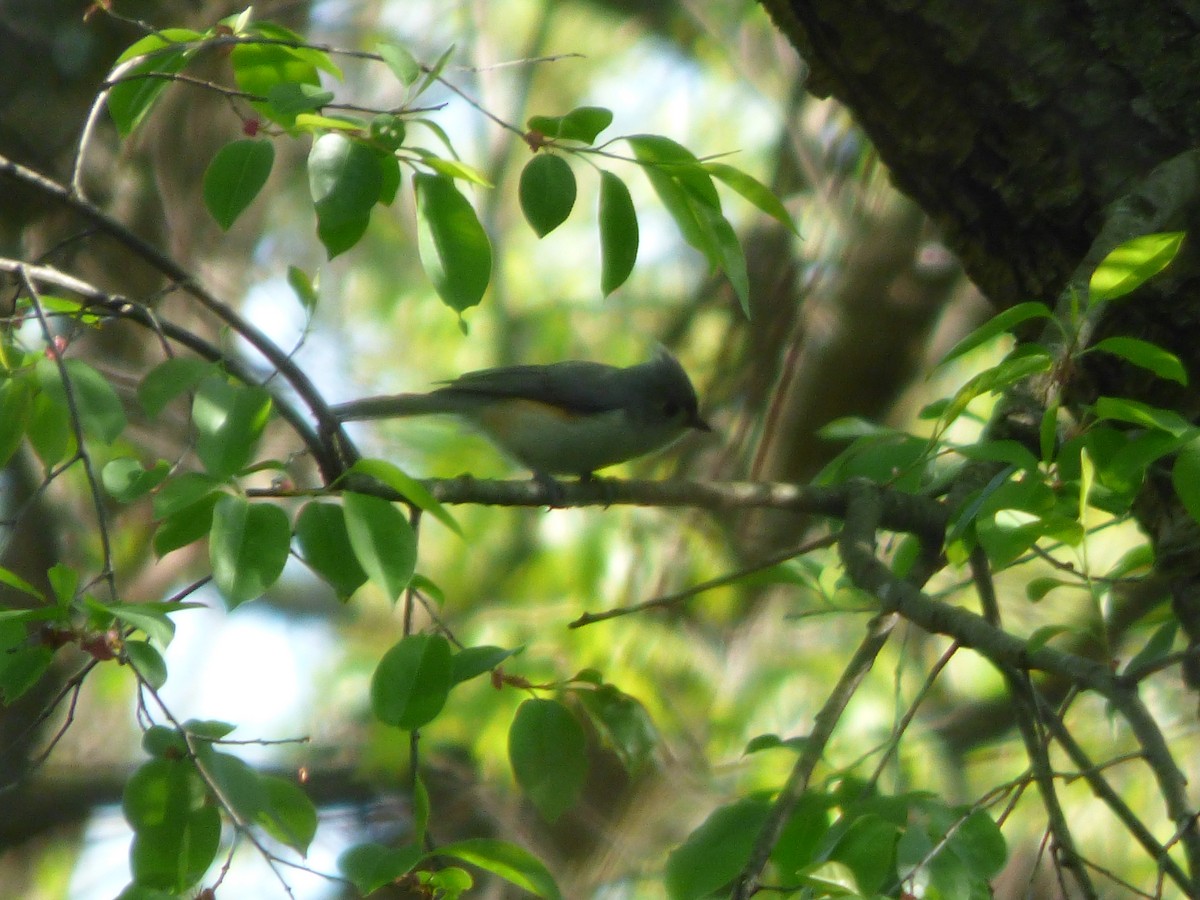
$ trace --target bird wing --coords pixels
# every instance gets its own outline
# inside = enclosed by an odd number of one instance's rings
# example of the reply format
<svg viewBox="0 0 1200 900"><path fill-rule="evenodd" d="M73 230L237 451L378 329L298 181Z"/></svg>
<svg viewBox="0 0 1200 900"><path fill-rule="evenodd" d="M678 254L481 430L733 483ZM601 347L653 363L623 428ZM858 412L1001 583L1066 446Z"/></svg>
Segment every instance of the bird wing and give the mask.
<svg viewBox="0 0 1200 900"><path fill-rule="evenodd" d="M547 365L519 365L493 368L466 373L431 393L453 394L495 398L519 398L532 400L579 412L603 412L620 406L611 401L612 392L595 389L600 385L612 379L620 370L613 366L587 361L568 361Z"/></svg>

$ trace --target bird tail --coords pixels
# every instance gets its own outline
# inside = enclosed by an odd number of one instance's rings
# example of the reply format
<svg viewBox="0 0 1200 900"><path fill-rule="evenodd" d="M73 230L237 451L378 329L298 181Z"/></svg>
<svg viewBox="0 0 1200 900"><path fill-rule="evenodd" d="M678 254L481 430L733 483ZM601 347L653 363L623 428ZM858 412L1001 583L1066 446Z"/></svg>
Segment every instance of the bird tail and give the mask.
<svg viewBox="0 0 1200 900"><path fill-rule="evenodd" d="M436 391L429 393L408 393L370 397L335 405L331 409L334 416L342 421L402 417L420 415L452 413L458 411L458 406Z"/></svg>

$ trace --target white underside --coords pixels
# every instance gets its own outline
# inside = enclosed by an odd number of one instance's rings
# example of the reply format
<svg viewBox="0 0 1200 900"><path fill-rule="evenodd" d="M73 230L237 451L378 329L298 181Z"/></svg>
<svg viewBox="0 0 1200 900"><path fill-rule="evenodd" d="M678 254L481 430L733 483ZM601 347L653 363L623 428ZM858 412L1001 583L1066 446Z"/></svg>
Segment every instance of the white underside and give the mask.
<svg viewBox="0 0 1200 900"><path fill-rule="evenodd" d="M465 416L494 443L511 456L535 472L547 474L583 475L661 449L679 438L686 429L676 423L666 422L649 426L632 424L624 410L568 418L556 413L547 413L541 405L519 401L508 405L501 413L498 404Z"/></svg>

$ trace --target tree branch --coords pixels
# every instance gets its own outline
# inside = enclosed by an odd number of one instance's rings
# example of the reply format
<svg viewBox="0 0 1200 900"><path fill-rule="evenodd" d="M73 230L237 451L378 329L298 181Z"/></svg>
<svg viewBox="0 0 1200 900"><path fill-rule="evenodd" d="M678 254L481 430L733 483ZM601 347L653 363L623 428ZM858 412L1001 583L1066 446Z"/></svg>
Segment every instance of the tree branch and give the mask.
<svg viewBox="0 0 1200 900"><path fill-rule="evenodd" d="M0 154L0 174L24 183L74 212L141 258L194 298L204 307L241 336L276 369L292 387L316 418L322 433L337 433L341 428L323 397L301 367L281 348L237 311L215 295L172 258L91 203L54 181ZM331 483L344 468L332 446L316 440L310 447L326 481Z"/></svg>

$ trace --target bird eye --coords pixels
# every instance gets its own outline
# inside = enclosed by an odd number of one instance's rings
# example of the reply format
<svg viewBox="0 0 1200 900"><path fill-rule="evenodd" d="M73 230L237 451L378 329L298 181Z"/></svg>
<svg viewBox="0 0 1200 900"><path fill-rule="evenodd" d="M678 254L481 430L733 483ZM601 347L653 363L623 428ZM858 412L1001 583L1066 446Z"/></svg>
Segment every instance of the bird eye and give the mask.
<svg viewBox="0 0 1200 900"><path fill-rule="evenodd" d="M680 406L675 400L668 400L663 402L661 409L665 417L669 419L675 418L680 411Z"/></svg>

